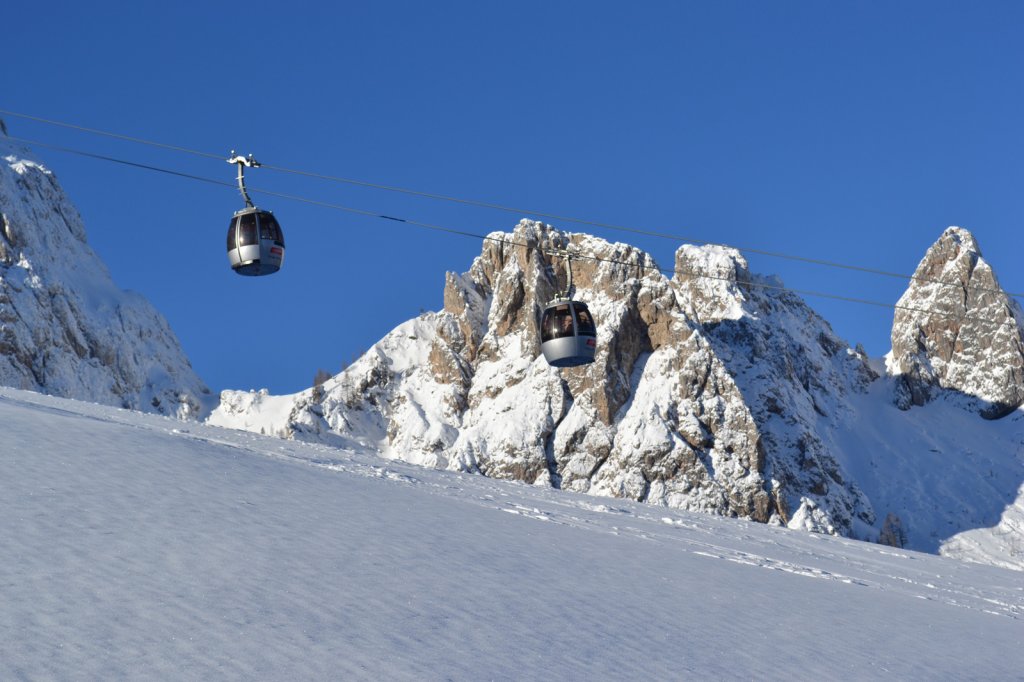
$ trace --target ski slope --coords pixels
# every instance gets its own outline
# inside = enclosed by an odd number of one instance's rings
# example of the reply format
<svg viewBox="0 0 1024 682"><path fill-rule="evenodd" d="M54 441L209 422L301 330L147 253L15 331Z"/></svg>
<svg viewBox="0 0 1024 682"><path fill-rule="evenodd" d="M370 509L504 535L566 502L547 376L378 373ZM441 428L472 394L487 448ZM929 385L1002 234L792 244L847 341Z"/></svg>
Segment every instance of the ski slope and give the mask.
<svg viewBox="0 0 1024 682"><path fill-rule="evenodd" d="M1024 677L1024 582L1021 573L854 541L406 465L361 452L312 445L1 388L0 587L0 679L498 679L1013 679Z"/></svg>

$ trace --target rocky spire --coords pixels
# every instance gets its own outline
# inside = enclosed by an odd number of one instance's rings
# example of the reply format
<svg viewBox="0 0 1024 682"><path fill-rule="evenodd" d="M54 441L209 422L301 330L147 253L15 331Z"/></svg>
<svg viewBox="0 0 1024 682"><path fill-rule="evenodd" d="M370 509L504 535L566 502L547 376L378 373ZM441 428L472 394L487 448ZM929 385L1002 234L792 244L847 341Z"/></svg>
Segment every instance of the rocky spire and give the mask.
<svg viewBox="0 0 1024 682"><path fill-rule="evenodd" d="M1024 403L1024 335L1020 324L1024 317L1018 304L1003 291L970 231L950 226L928 250L915 271L911 284L897 304L892 333L892 350L888 360L889 371L899 377L895 401L903 409L927 403L942 389L959 392L977 400L979 412L986 418L999 418Z"/></svg>

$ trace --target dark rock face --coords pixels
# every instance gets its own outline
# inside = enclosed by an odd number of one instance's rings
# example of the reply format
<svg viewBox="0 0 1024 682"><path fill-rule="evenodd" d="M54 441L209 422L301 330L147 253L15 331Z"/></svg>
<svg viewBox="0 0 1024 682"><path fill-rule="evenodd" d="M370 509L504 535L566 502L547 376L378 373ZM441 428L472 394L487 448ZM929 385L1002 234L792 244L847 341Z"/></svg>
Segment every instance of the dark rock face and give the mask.
<svg viewBox="0 0 1024 682"><path fill-rule="evenodd" d="M977 398L979 411L985 418L999 418L1024 403L1024 338L1020 323L1024 318L1019 305L1002 290L991 268L984 260L973 236L962 228L950 227L927 252L915 272L913 282L899 302L892 331L892 352L889 362L889 371L901 377L896 396L897 404L903 409L927 403L943 388Z"/></svg>

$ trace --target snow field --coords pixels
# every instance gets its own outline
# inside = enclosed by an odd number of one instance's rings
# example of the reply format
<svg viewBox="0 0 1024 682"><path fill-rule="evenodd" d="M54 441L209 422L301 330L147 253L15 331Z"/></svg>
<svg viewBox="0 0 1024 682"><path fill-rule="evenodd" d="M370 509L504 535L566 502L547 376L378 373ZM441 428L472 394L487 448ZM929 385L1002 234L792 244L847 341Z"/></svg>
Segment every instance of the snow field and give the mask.
<svg viewBox="0 0 1024 682"><path fill-rule="evenodd" d="M7 436L2 454L0 561L0 674L1 678L264 679L540 679L709 678L720 679L864 678L1010 679L1024 671L1024 588L1019 573L863 543L658 508L405 465L366 454L298 443L0 388L0 420Z"/></svg>

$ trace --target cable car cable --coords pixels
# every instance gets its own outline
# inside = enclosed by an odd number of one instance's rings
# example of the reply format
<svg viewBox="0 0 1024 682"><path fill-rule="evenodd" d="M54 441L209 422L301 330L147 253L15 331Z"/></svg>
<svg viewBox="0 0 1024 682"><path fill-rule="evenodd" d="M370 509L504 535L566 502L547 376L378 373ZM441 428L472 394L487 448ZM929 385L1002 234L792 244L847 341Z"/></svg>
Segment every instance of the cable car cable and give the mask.
<svg viewBox="0 0 1024 682"><path fill-rule="evenodd" d="M8 115L56 126L135 143L147 145L209 158L222 159L223 155L204 152L183 147L107 131L30 115L3 109L0 109L0 114Z"/></svg>
<svg viewBox="0 0 1024 682"><path fill-rule="evenodd" d="M94 159L107 161L131 167L158 172L184 178L237 189L237 185L233 183L116 158L53 144L8 135L7 139L44 148ZM344 206L323 201L264 189L248 188L251 192L347 212L362 216L378 218L405 223L438 231L470 237L488 239L487 237L464 231L387 215L371 211Z"/></svg>
<svg viewBox="0 0 1024 682"><path fill-rule="evenodd" d="M915 281L958 287L963 285L958 282L950 282L863 266L749 247L741 247L709 241L689 236L668 233L512 207L500 204L468 199L388 185L266 164L264 168L280 172L414 196L536 217L665 239L685 243L722 246L746 253L904 280ZM35 116L0 108L0 113L51 125L208 158L222 159L222 155L202 151ZM986 287L974 286L971 290L993 293L1004 293L1013 298L1024 298L1024 293L1007 292Z"/></svg>
<svg viewBox="0 0 1024 682"><path fill-rule="evenodd" d="M798 289L752 280L742 280L692 271L684 271L683 274L697 278L736 283L740 285L839 301L918 313L960 321L969 321L994 327L1011 326L1010 322L999 323L979 317L937 311L810 290ZM357 215L402 223L428 230L499 243L505 245L544 250L534 245L420 221L392 216L368 210L354 208L320 200L264 189L248 188L251 192L345 212ZM95 159L217 185L236 188L232 183L88 152L13 136L7 136L11 140ZM656 271L670 278L680 273L656 266L651 266L581 254L574 254L573 259L623 266L645 271Z"/></svg>
<svg viewBox="0 0 1024 682"><path fill-rule="evenodd" d="M62 146L14 136L7 136L8 139L36 147L40 147L62 152L147 170L223 186L235 188L235 184L228 182L140 163L94 153Z"/></svg>

